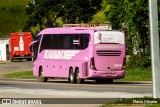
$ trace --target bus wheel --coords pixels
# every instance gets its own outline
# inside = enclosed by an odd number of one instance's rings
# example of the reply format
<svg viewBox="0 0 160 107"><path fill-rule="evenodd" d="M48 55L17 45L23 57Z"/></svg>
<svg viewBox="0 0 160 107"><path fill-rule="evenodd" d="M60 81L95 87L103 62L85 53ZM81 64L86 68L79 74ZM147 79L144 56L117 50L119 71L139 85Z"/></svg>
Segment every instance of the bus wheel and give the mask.
<svg viewBox="0 0 160 107"><path fill-rule="evenodd" d="M77 69L76 74L76 81L79 85L80 84L84 82L84 79L81 79L80 76L79 69Z"/></svg>
<svg viewBox="0 0 160 107"><path fill-rule="evenodd" d="M42 67L40 70L40 81L43 82L47 82L48 78L46 77L44 77L44 73Z"/></svg>
<svg viewBox="0 0 160 107"><path fill-rule="evenodd" d="M69 82L71 83L75 83L76 82L75 79L75 75L72 68L71 68L69 72Z"/></svg>

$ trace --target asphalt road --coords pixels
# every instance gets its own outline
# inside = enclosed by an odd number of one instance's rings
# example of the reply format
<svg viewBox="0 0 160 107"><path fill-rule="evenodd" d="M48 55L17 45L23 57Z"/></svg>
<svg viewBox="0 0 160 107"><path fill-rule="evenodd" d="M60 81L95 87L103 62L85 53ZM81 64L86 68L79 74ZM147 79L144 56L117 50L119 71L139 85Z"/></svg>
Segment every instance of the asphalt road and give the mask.
<svg viewBox="0 0 160 107"><path fill-rule="evenodd" d="M97 84L96 85L94 81L86 81L85 84L71 84L66 80L50 80L50 81L46 83L40 82L37 80L26 80L4 79L0 79L0 97L3 98L21 98L19 99L26 98L33 98L37 100L37 99L41 98L46 101L46 100L51 102L52 106L53 107L69 107L67 106L74 107L82 107L80 106L87 107L99 107L101 104L110 103L120 100L116 98L134 98L147 96L151 96L152 94L152 87L150 82L116 82L113 84ZM37 105L33 105L29 107L42 107L42 106ZM21 105L24 107L28 107L28 105ZM49 106L47 105L43 105L43 107L44 107ZM52 98L50 99L43 99L45 98ZM79 102L75 104L73 102ZM86 105L85 101L86 102L88 103ZM6 106L6 107L10 107L11 106ZM5 107L4 105L3 105L2 103L3 107ZM62 99L57 99L60 98Z"/></svg>
<svg viewBox="0 0 160 107"><path fill-rule="evenodd" d="M16 80L8 79L10 80L2 79L0 81L0 93L6 92L18 94L17 93L25 94L29 94L29 96L31 92L34 97L34 93L36 95L40 95L53 97L67 97L72 98L77 97L92 98L90 97L97 98L131 98L136 97L151 96L152 92L152 86L150 82L116 82L113 84L97 84L93 81L86 81L85 84L71 84L66 80L51 80L46 83L40 82L37 80ZM10 97L8 96L3 96L6 97Z"/></svg>

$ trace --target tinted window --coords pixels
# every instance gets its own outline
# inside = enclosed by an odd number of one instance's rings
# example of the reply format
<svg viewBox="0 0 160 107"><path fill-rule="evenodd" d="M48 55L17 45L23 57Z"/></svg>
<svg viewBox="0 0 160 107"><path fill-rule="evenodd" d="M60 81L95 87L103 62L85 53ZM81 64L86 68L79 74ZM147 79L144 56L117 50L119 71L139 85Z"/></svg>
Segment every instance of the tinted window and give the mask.
<svg viewBox="0 0 160 107"><path fill-rule="evenodd" d="M45 49L84 49L88 47L89 39L89 34L48 34L50 35L46 34L48 35L43 35L43 38L41 46L41 51Z"/></svg>
<svg viewBox="0 0 160 107"><path fill-rule="evenodd" d="M85 34L81 35L83 34L79 34L75 35L72 35L72 49L84 49L88 47L89 39L89 35Z"/></svg>
<svg viewBox="0 0 160 107"><path fill-rule="evenodd" d="M41 51L45 49L62 49L62 45L63 45L62 41L63 39L63 35L44 35L43 38L41 46Z"/></svg>
<svg viewBox="0 0 160 107"><path fill-rule="evenodd" d="M33 59L34 61L37 57L39 45L41 39L41 35L38 36L34 39L37 41L34 45L33 48L34 54Z"/></svg>

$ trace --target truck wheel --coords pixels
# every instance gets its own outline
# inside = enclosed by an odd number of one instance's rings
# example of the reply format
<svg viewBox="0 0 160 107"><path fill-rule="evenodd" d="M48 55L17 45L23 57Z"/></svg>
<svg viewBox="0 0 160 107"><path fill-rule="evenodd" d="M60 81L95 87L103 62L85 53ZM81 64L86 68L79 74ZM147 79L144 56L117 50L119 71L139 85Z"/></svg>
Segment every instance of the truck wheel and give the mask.
<svg viewBox="0 0 160 107"><path fill-rule="evenodd" d="M14 62L14 59L12 58L9 59L11 60L9 61Z"/></svg>
<svg viewBox="0 0 160 107"><path fill-rule="evenodd" d="M32 61L32 58L28 58L27 61Z"/></svg>
<svg viewBox="0 0 160 107"><path fill-rule="evenodd" d="M48 78L46 77L44 77L44 73L42 67L40 70L40 81L43 82L47 82Z"/></svg>
<svg viewBox="0 0 160 107"><path fill-rule="evenodd" d="M69 82L71 83L75 83L76 82L75 77L75 72L74 74L72 67L69 72Z"/></svg>
<svg viewBox="0 0 160 107"><path fill-rule="evenodd" d="M84 81L85 80L80 78L80 74L79 69L77 69L76 74L76 82L79 84L83 83Z"/></svg>

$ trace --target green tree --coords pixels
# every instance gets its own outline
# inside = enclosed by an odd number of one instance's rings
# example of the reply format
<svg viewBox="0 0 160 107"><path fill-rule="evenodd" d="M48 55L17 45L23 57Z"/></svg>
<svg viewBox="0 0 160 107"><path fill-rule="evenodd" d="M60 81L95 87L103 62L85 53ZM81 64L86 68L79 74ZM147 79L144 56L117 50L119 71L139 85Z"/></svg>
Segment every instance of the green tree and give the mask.
<svg viewBox="0 0 160 107"><path fill-rule="evenodd" d="M25 24L24 30L31 30L32 27L40 26L39 27L41 31L43 28L50 27L59 26L56 24L56 20L61 17L63 23L86 23L91 20L93 15L101 9L101 4L102 0L84 0L86 1L78 0L32 0L32 2L28 4L28 6L26 9L26 13L29 15L28 18L26 25Z"/></svg>
<svg viewBox="0 0 160 107"><path fill-rule="evenodd" d="M148 1L142 0L122 0L118 1L114 0L106 0L110 7L109 11L106 11L106 16L107 18L115 29L119 28L123 28L124 29L126 33L127 49L127 54L129 54L131 56L129 62L130 60L129 65L132 66L137 66L146 67L150 66L150 46L149 27L149 18Z"/></svg>
<svg viewBox="0 0 160 107"><path fill-rule="evenodd" d="M27 23L26 24L24 29L27 30L31 28L31 27L35 27L39 25L40 29L41 30L46 27L51 27L55 26L55 22L57 17L58 17L59 13L63 7L62 2L62 0L32 0L32 2L28 4L27 9L26 7L26 12L28 15Z"/></svg>
<svg viewBox="0 0 160 107"><path fill-rule="evenodd" d="M102 5L101 7L102 0L65 0L64 3L64 8L65 6L62 17L63 21L63 22L68 23L86 23L92 20L94 14L95 14L100 10L101 10Z"/></svg>

